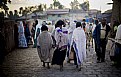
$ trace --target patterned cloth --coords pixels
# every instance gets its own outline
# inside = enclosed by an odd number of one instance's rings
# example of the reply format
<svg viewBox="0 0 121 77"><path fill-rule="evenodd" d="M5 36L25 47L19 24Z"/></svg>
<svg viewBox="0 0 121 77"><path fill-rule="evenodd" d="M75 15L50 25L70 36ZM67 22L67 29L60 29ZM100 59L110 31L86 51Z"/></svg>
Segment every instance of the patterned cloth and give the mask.
<svg viewBox="0 0 121 77"><path fill-rule="evenodd" d="M54 31L53 35L54 39L55 37L57 48L54 52L52 61L52 65L56 64L59 65L63 65L63 63L65 59L67 48L68 41L67 34L65 34L62 32L62 28L61 30L58 26Z"/></svg>
<svg viewBox="0 0 121 77"><path fill-rule="evenodd" d="M18 34L19 45L17 46L22 47L27 47L27 44L24 32L24 29L22 21L20 21L20 23L18 27L18 31L19 35Z"/></svg>

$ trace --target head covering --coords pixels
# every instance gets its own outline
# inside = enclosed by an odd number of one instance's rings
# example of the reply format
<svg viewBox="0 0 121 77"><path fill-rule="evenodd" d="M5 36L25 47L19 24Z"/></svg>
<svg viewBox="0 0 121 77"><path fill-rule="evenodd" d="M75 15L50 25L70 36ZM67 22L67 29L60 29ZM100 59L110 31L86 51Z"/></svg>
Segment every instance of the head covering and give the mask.
<svg viewBox="0 0 121 77"><path fill-rule="evenodd" d="M46 25L46 21L44 21L43 20L42 25Z"/></svg>
<svg viewBox="0 0 121 77"><path fill-rule="evenodd" d="M23 26L23 22L21 20L19 23L20 26Z"/></svg>
<svg viewBox="0 0 121 77"><path fill-rule="evenodd" d="M82 22L77 22L76 24L76 28L82 26L81 23Z"/></svg>
<svg viewBox="0 0 121 77"><path fill-rule="evenodd" d="M74 20L75 23L78 21Z"/></svg>
<svg viewBox="0 0 121 77"><path fill-rule="evenodd" d="M38 20L35 20L35 25L39 24L38 23Z"/></svg>
<svg viewBox="0 0 121 77"><path fill-rule="evenodd" d="M46 26L42 26L41 29L41 31L48 31L48 27Z"/></svg>
<svg viewBox="0 0 121 77"><path fill-rule="evenodd" d="M18 33L20 33L24 32L24 28L23 23L21 20L19 23L18 29Z"/></svg>
<svg viewBox="0 0 121 77"><path fill-rule="evenodd" d="M60 20L58 21L57 21L56 25L64 25L64 21Z"/></svg>

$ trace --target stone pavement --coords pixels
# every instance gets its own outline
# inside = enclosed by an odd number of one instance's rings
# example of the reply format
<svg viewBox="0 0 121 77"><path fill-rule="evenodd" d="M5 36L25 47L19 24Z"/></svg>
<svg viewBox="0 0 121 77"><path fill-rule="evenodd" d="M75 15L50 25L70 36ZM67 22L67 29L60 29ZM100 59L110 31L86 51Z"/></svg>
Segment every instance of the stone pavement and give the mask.
<svg viewBox="0 0 121 77"><path fill-rule="evenodd" d="M87 60L83 63L82 68L82 69L83 70L79 71L75 68L77 67L72 64L74 63L70 63L70 64L65 62L64 65L64 70L61 72L60 73L59 66L55 65L53 67L52 65L50 69L49 69L42 67L41 62L38 56L36 48L31 48L31 47L27 49L17 49L14 51L8 54L5 58L5 60L3 64L3 71L7 77L121 77L121 68L116 68L110 65L113 63L110 61L109 56L106 56L106 62L102 63L96 63L96 57L94 51L94 50L92 47L90 51L87 50L88 54L87 56ZM108 52L107 53L108 55Z"/></svg>

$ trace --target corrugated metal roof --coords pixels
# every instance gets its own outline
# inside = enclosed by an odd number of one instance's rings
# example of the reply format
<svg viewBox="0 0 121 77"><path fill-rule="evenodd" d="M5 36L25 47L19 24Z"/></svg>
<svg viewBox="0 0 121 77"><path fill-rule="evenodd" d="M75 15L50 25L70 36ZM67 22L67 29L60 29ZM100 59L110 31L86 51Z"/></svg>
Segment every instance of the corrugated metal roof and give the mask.
<svg viewBox="0 0 121 77"><path fill-rule="evenodd" d="M85 13L86 11L81 10L77 9L71 10L73 9L70 9L70 13Z"/></svg>
<svg viewBox="0 0 121 77"><path fill-rule="evenodd" d="M45 12L48 14L68 14L69 13L69 9L49 9Z"/></svg>

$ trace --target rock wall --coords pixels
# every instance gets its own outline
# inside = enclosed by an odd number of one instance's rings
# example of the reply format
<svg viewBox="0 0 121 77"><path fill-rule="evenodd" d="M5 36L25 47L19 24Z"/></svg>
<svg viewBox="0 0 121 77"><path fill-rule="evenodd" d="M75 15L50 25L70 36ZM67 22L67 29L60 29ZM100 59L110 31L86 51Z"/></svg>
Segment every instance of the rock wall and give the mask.
<svg viewBox="0 0 121 77"><path fill-rule="evenodd" d="M5 20L4 23L2 30L2 35L4 36L5 44L5 52L6 54L10 52L11 50L15 48L15 44L14 35L14 28L15 22L10 20Z"/></svg>
<svg viewBox="0 0 121 77"><path fill-rule="evenodd" d="M112 0L113 2L112 17L111 18L111 30L110 37L111 37L115 38L113 37L114 31L113 30L114 26L113 28L114 21L118 21L121 25L121 0Z"/></svg>

